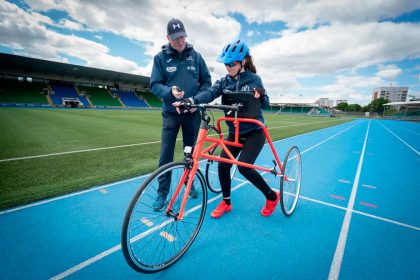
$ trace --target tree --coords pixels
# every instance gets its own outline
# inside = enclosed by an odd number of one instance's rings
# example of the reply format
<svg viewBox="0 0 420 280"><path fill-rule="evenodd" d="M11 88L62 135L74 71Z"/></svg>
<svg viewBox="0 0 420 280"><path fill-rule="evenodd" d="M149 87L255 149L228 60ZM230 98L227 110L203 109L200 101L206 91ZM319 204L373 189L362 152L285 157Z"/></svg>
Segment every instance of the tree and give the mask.
<svg viewBox="0 0 420 280"><path fill-rule="evenodd" d="M346 111L347 111L348 107L348 103L344 102L342 102L338 104L337 103L336 108L337 110Z"/></svg>
<svg viewBox="0 0 420 280"><path fill-rule="evenodd" d="M361 106L358 104L349 104L348 107L348 111L351 112L357 112L361 111Z"/></svg>
<svg viewBox="0 0 420 280"><path fill-rule="evenodd" d="M372 101L369 105L371 113L372 112L379 113L379 114L383 114L384 110L384 108L383 104L389 103L389 100L382 97L377 99L376 99Z"/></svg>

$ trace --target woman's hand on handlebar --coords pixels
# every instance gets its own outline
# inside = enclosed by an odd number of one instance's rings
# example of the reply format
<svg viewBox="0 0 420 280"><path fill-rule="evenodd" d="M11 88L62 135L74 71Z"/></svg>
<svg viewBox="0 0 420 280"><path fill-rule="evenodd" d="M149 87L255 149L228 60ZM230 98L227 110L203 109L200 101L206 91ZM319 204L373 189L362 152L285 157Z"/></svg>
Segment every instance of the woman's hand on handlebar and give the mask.
<svg viewBox="0 0 420 280"><path fill-rule="evenodd" d="M257 98L257 99L262 97L262 95L263 97L265 93L265 89L261 88L254 88L254 97Z"/></svg>
<svg viewBox="0 0 420 280"><path fill-rule="evenodd" d="M181 111L184 113L191 112L189 113L193 113L198 109L196 108L191 108L191 104L192 106L194 103L192 98L188 98L184 99L180 100L182 101L177 101L171 104L175 107L175 108L179 115L180 113L181 115Z"/></svg>

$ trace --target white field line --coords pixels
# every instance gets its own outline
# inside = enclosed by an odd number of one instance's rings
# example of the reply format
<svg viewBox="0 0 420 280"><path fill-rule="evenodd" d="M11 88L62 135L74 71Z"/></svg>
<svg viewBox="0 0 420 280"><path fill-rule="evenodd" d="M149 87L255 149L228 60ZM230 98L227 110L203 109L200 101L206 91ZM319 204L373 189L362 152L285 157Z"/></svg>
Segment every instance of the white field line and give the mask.
<svg viewBox="0 0 420 280"><path fill-rule="evenodd" d="M64 199L70 197L86 193L113 186L124 183L144 177L149 175L150 174L147 174L133 178L112 183L94 188L89 189L82 191L77 192L66 195L44 200L37 202L9 209L2 211L0 211L0 215L8 213L13 212L27 208L44 204L58 200ZM313 130L312 132L308 132L303 134L294 136L276 141L272 142L275 143L282 142L282 141L307 134L313 133ZM301 154L303 154L309 150L308 148L308 150L301 152ZM348 129L348 128L341 131L343 132ZM335 136L341 133L340 131L340 133L333 135ZM349 127L350 128L353 126ZM326 129L328 128L323 128ZM264 144L267 145L269 144Z"/></svg>
<svg viewBox="0 0 420 280"><path fill-rule="evenodd" d="M418 155L420 154L416 149L411 146L403 140L393 132L385 126L380 122L378 122L378 123L394 136L399 140L402 142L411 149Z"/></svg>
<svg viewBox="0 0 420 280"><path fill-rule="evenodd" d="M91 264L92 264L105 257L121 249L121 245L117 245L77 265L51 278L55 280L64 278L86 267ZM346 128L332 137L330 137L312 147L315 147L323 143L345 131L350 128ZM231 189L232 192L238 189L242 186L249 182L245 181L241 181L243 182ZM217 199L221 198L223 194L220 194L208 200L208 203L211 203ZM146 232L150 233L153 232L153 227ZM138 238L139 239L145 236L143 232ZM310 148L301 153L301 154L305 153L313 148ZM266 174L263 172L259 174ZM159 228L159 225L155 226ZM234 178L238 181L239 179ZM352 127L355 125L351 126Z"/></svg>
<svg viewBox="0 0 420 280"><path fill-rule="evenodd" d="M160 139L159 141L146 142L122 145L105 147L88 149L68 151L66 152L61 152L46 154L37 155L29 156L19 157L4 159L0 159L0 163L3 162L22 160L29 159L48 157L54 156L58 156L70 154L89 152L90 152L113 149L124 148L136 146L140 146L161 143ZM324 122L303 123L299 124L282 126L269 128L269 130L281 128L284 128L298 126L302 126L312 124L325 123L330 122L334 122L332 121L322 121ZM182 140L182 138L177 138L176 141L178 141ZM212 134L208 136L215 136L219 134L217 134Z"/></svg>
<svg viewBox="0 0 420 280"><path fill-rule="evenodd" d="M352 215L352 211L353 209L357 191L364 158L369 131L370 125L370 121L369 121L361 154L357 170L354 181L352 190L347 208L338 241L332 264L331 265L328 280L337 280L339 277L341 266L346 244L348 233Z"/></svg>

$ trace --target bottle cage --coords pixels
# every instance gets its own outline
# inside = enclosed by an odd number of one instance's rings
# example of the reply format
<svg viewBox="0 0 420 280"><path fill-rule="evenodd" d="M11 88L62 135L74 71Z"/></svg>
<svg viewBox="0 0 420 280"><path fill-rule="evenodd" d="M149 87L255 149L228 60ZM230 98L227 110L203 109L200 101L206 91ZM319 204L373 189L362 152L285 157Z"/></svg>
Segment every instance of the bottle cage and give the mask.
<svg viewBox="0 0 420 280"><path fill-rule="evenodd" d="M237 116L240 118L251 118L256 119L259 114L261 110L261 100L254 97L254 92L243 91L245 92L232 92L226 93L222 95L222 105L236 105L240 104L244 105L239 109ZM225 114L229 115L229 111L225 110Z"/></svg>

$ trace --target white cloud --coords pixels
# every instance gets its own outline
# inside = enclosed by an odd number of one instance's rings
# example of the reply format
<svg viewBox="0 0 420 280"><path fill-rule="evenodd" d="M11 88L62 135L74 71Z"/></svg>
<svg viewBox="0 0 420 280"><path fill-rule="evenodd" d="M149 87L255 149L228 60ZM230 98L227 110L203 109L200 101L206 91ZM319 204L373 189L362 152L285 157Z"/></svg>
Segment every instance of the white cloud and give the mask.
<svg viewBox="0 0 420 280"><path fill-rule="evenodd" d="M82 30L84 29L82 25L81 24L74 21L72 21L68 19L61 19L58 26L59 26L66 29L73 30Z"/></svg>
<svg viewBox="0 0 420 280"><path fill-rule="evenodd" d="M43 25L46 21L41 15L35 12L27 12L7 2L0 2L0 12L2 15L0 22L0 44L12 46L16 49L18 54L56 61L68 62L67 58L61 56L60 54L64 54L85 61L88 66L140 74L147 74L148 70L127 59L120 57L115 57L108 54L109 50L107 46L73 35L65 35L49 30Z"/></svg>
<svg viewBox="0 0 420 280"><path fill-rule="evenodd" d="M378 76L387 80L393 80L400 75L401 75L402 71L403 70L396 65L389 65L385 66L379 65L378 68L379 71L375 74Z"/></svg>
<svg viewBox="0 0 420 280"><path fill-rule="evenodd" d="M249 22L261 22L282 21L292 29L286 30L269 30L268 33L276 35L273 39L254 45L251 50L258 70L269 93L275 98L288 95L299 100L316 100L318 95L329 97L346 95L357 100L368 100L372 89L403 74L403 69L389 62L395 63L405 58L420 58L420 24L376 22L383 17L393 17L420 7L420 1L379 0L365 1L356 0L294 1L254 0L209 1L141 1L131 0L115 2L111 0L87 1L27 0L31 10L25 11L6 1L0 2L0 44L6 45L24 54L41 58L65 61L61 53L80 59L90 66L138 74L150 75L151 59L166 42L166 23L175 15L184 22L189 36L188 40L203 56L209 66L214 68L213 80L226 74L225 66L215 62L217 56L223 45L240 34L242 25L229 15L236 13L244 15ZM145 54L148 59L146 67L141 67L126 58L113 56L106 45L72 35L63 35L47 28L54 23L51 19L36 12L52 9L66 11L70 18L61 20L59 24L70 30L86 30L102 41L97 32L109 32L128 38L145 46ZM305 88L298 82L301 78L335 76L335 83L318 87ZM360 77L356 74L358 69L378 65L378 72L370 77ZM254 36L259 30L249 30L247 35ZM310 28L296 33L300 27ZM315 26L325 23L329 24L319 27ZM351 73L345 77L341 73Z"/></svg>

